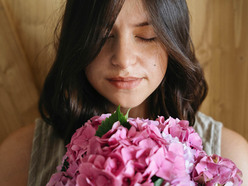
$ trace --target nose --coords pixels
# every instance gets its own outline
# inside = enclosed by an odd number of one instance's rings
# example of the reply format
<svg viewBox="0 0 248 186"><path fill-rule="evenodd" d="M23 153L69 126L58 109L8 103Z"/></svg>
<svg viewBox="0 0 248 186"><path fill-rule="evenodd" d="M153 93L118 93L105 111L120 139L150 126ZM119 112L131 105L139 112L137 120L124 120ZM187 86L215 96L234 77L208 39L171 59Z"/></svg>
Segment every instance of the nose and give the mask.
<svg viewBox="0 0 248 186"><path fill-rule="evenodd" d="M122 38L124 39L118 39L115 44L113 48L113 54L111 60L112 65L118 67L122 69L125 69L132 65L134 65L136 62L135 47L133 43L129 38L129 41L126 37L126 39Z"/></svg>

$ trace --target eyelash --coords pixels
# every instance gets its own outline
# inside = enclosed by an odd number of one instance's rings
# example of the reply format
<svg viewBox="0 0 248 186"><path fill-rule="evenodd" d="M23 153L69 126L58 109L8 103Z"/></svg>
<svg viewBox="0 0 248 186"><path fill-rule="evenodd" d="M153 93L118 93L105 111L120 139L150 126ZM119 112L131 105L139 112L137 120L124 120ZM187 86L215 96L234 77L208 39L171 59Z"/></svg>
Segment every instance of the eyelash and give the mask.
<svg viewBox="0 0 248 186"><path fill-rule="evenodd" d="M156 37L151 38L147 38L137 37L139 39L143 42L154 42L156 39Z"/></svg>
<svg viewBox="0 0 248 186"><path fill-rule="evenodd" d="M136 36L136 38L137 38L142 42L154 42L156 39L156 37L150 38L145 38ZM105 39L110 39L114 38L114 35L110 35Z"/></svg>

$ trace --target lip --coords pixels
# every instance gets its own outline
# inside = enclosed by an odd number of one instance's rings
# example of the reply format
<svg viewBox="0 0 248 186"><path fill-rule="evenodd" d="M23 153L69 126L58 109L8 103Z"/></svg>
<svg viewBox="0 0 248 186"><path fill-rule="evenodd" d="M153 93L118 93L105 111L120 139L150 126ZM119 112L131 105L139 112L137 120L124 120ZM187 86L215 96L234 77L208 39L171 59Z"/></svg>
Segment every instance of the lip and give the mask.
<svg viewBox="0 0 248 186"><path fill-rule="evenodd" d="M119 89L126 89L128 90L136 88L141 82L143 78L133 77L114 77L106 79L114 86Z"/></svg>

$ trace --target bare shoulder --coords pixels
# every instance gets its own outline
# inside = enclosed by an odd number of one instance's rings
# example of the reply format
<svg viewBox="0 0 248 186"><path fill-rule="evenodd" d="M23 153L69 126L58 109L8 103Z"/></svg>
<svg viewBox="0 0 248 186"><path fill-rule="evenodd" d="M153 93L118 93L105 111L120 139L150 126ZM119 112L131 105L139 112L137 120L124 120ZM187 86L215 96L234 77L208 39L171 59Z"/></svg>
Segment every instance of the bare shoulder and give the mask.
<svg viewBox="0 0 248 186"><path fill-rule="evenodd" d="M0 167L2 167L0 170L0 185L12 186L13 185L27 185L27 181L29 164L31 152L33 135L34 133L34 129L35 125L31 124L23 127L13 133L8 137L3 142L0 147Z"/></svg>
<svg viewBox="0 0 248 186"><path fill-rule="evenodd" d="M222 131L222 134L221 156L232 160L242 172L243 173L243 177L244 185L248 185L248 177L245 175L248 175L248 168L247 170L248 164L248 144L244 137L243 137L239 134L231 130L224 127Z"/></svg>

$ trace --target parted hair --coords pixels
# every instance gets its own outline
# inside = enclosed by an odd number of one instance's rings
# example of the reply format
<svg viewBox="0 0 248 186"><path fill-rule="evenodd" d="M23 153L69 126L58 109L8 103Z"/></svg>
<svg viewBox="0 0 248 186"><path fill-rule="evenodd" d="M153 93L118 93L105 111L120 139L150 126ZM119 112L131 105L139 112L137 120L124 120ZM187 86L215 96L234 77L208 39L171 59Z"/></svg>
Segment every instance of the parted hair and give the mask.
<svg viewBox="0 0 248 186"><path fill-rule="evenodd" d="M106 112L109 105L109 101L98 93L90 84L87 79L85 73L85 69L98 54L103 46L122 7L125 0L67 0L59 36L55 60L46 78L39 102L39 109L42 117L46 123L52 125L61 137L68 141L77 128L81 127L83 123L93 116L101 114ZM171 116L176 118L189 120L192 126L195 120L195 115L206 96L207 92L207 84L204 77L203 71L196 57L190 34L190 24L188 8L185 0L142 0L144 6L156 33L158 38L164 46L168 54L168 64L165 76L158 88L149 96L149 119L155 119L158 115L167 117Z"/></svg>

